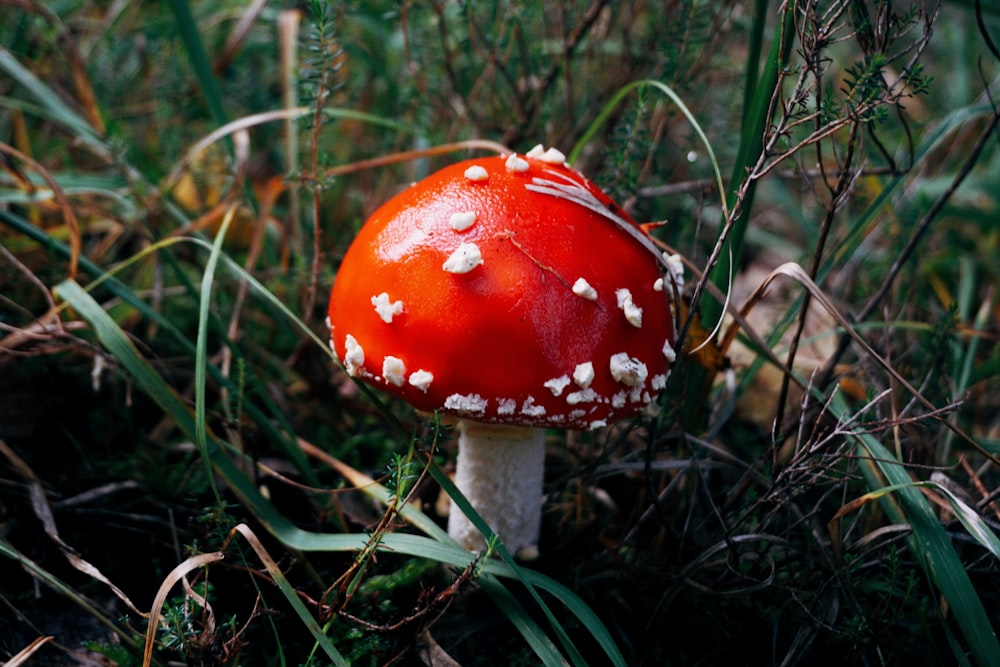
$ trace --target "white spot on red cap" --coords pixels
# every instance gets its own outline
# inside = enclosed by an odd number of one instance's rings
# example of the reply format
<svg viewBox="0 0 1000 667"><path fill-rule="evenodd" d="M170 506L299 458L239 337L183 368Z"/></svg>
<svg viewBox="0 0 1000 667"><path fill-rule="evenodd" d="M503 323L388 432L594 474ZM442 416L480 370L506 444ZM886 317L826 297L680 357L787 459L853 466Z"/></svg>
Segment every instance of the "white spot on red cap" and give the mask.
<svg viewBox="0 0 1000 667"><path fill-rule="evenodd" d="M598 296L596 289L592 287L587 280L581 277L574 282L572 289L573 293L588 300L595 301L597 300Z"/></svg>
<svg viewBox="0 0 1000 667"><path fill-rule="evenodd" d="M645 381L648 375L647 365L637 359L631 357L625 352L621 352L611 356L609 366L611 374L615 380L629 387L640 387Z"/></svg>
<svg viewBox="0 0 1000 667"><path fill-rule="evenodd" d="M579 391L572 392L566 396L566 401L568 405L576 405L582 403L588 403L596 401L598 397L597 393L591 388L587 388Z"/></svg>
<svg viewBox="0 0 1000 667"><path fill-rule="evenodd" d="M565 155L560 151L554 148L545 149L542 144L538 144L525 154L526 157L536 159L551 164L564 164L566 160Z"/></svg>
<svg viewBox="0 0 1000 667"><path fill-rule="evenodd" d="M506 159L505 166L508 171L515 173L522 173L528 171L531 165L524 159L516 154L512 154Z"/></svg>
<svg viewBox="0 0 1000 667"><path fill-rule="evenodd" d="M405 363L399 358L392 356L386 356L383 361L382 373L385 380L398 387L402 386L406 380L406 370Z"/></svg>
<svg viewBox="0 0 1000 667"><path fill-rule="evenodd" d="M517 404L516 399L506 398L501 398L497 400L498 404L497 411L497 415L511 415L515 412Z"/></svg>
<svg viewBox="0 0 1000 667"><path fill-rule="evenodd" d="M656 374L651 379L651 388L655 391L660 391L666 387L667 378L667 374Z"/></svg>
<svg viewBox="0 0 1000 667"><path fill-rule="evenodd" d="M488 180L488 173L486 169L479 165L472 165L465 170L464 175L467 180L474 182L482 182Z"/></svg>
<svg viewBox="0 0 1000 667"><path fill-rule="evenodd" d="M371 298L371 302L380 318L387 324L393 322L393 317L402 313L404 309L404 303L400 300L392 302L387 292L384 292Z"/></svg>
<svg viewBox="0 0 1000 667"><path fill-rule="evenodd" d="M561 395L564 389L568 386L571 381L568 375L563 375L549 380L542 384L552 392L553 396L557 397Z"/></svg>
<svg viewBox="0 0 1000 667"><path fill-rule="evenodd" d="M614 408L619 409L625 406L627 401L627 393L623 390L621 390L612 396L611 403Z"/></svg>
<svg viewBox="0 0 1000 667"><path fill-rule="evenodd" d="M433 374L425 370L418 370L410 374L408 381L409 384L426 393L430 386L434 378Z"/></svg>
<svg viewBox="0 0 1000 667"><path fill-rule="evenodd" d="M476 244L470 243L462 243L442 265L442 269L447 272L455 274L463 274L471 271L478 266L483 263L481 252Z"/></svg>
<svg viewBox="0 0 1000 667"><path fill-rule="evenodd" d="M633 299L631 292L628 288L620 288L615 291L618 306L623 312L628 322L638 329L642 326L642 308L635 305Z"/></svg>
<svg viewBox="0 0 1000 667"><path fill-rule="evenodd" d="M574 382L581 388L585 389L589 388L595 377L595 370L592 362L586 362L577 365L574 370L573 377Z"/></svg>
<svg viewBox="0 0 1000 667"><path fill-rule="evenodd" d="M357 375L358 370L363 366L365 359L364 350L352 335L347 334L345 338L345 353L342 361L348 374L352 376Z"/></svg>
<svg viewBox="0 0 1000 667"><path fill-rule="evenodd" d="M671 344L670 340L668 338L664 343L662 350L664 356L668 362L673 363L676 359L676 353Z"/></svg>
<svg viewBox="0 0 1000 667"><path fill-rule="evenodd" d="M444 408L455 412L480 415L486 412L488 401L477 394L471 394L465 395L456 393L447 397L444 404Z"/></svg>
<svg viewBox="0 0 1000 667"><path fill-rule="evenodd" d="M551 147L538 157L539 160L551 164L564 164L566 161L566 157L562 152L557 149Z"/></svg>
<svg viewBox="0 0 1000 667"><path fill-rule="evenodd" d="M534 397L529 395L523 403L521 407L521 414L530 417L539 417L545 415L546 411L545 407L540 405L535 405L534 401L535 401Z"/></svg>
<svg viewBox="0 0 1000 667"><path fill-rule="evenodd" d="M453 213L449 219L449 224L452 229L460 232L469 229L476 221L477 216L473 210Z"/></svg>
<svg viewBox="0 0 1000 667"><path fill-rule="evenodd" d="M682 289L684 285L684 267L682 259L679 254L671 254L663 253L669 273L678 290Z"/></svg>

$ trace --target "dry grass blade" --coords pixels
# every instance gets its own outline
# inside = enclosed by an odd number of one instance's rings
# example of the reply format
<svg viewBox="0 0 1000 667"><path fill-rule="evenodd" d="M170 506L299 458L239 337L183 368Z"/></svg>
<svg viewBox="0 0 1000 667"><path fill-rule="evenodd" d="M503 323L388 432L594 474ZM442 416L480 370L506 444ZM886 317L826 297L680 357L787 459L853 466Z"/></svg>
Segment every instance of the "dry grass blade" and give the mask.
<svg viewBox="0 0 1000 667"><path fill-rule="evenodd" d="M937 412L938 408L896 370L887 360L877 353L865 339L855 331L853 326L800 265L794 262L788 262L774 269L762 282L748 299L740 313L744 315L762 299L773 280L782 275L794 279L807 289L811 295L843 328L846 333L896 382L904 388L932 414ZM1000 466L1000 458L983 448L977 441L948 419L939 419L943 424L977 451L995 464Z"/></svg>
<svg viewBox="0 0 1000 667"><path fill-rule="evenodd" d="M425 631L417 638L418 656L426 667L463 667L443 650L430 633L429 631Z"/></svg>
<svg viewBox="0 0 1000 667"><path fill-rule="evenodd" d="M210 564L222 561L225 555L221 552L214 552L192 556L175 567L166 577L161 584L154 599L149 616L145 640L143 667L150 667L157 629L158 628L163 607L172 588L192 571Z"/></svg>
<svg viewBox="0 0 1000 667"><path fill-rule="evenodd" d="M230 64L246 41L261 13L267 4L267 0L253 0L233 27L220 54L213 64L213 70L216 75L221 75Z"/></svg>
<svg viewBox="0 0 1000 667"><path fill-rule="evenodd" d="M297 441L299 446L307 456L314 458L329 466L340 474L355 488L365 493L381 503L394 505L394 511L398 513L400 517L406 520L429 536L442 541L451 542L446 532L421 512L413 510L405 498L400 503L394 503L394 496L390 491L369 476L355 469L311 443L300 437ZM422 471L420 475L424 475L426 471Z"/></svg>
<svg viewBox="0 0 1000 667"><path fill-rule="evenodd" d="M116 622L102 607L81 594L71 586L15 548L4 539L0 539L0 555L10 559L19 564L34 580L47 586L59 594L64 596L80 608L83 613L92 617L117 636L121 643L128 646L137 647L132 635L121 628Z"/></svg>
<svg viewBox="0 0 1000 667"><path fill-rule="evenodd" d="M332 662L339 667L350 665L343 656L339 653L301 600L298 592L290 584L277 564L251 529L246 524L239 524L233 528L227 541L238 533L244 538L254 551L275 583L282 592L304 625Z"/></svg>
<svg viewBox="0 0 1000 667"><path fill-rule="evenodd" d="M3 667L19 667L26 664L29 658L43 646L55 638L51 636L44 636L36 639L5 662Z"/></svg>
<svg viewBox="0 0 1000 667"><path fill-rule="evenodd" d="M70 68L70 72L78 103L85 115L87 120L97 132L103 134L106 130L94 89L87 72L87 66L78 43L71 30L54 10L42 3L31 0L19 0L13 3L23 10L43 17L57 31L60 50Z"/></svg>
<svg viewBox="0 0 1000 667"><path fill-rule="evenodd" d="M1000 541L983 519L981 515L945 485L934 481L925 481L883 487L865 494L843 505L828 522L828 529L835 525L841 518L859 509L870 502L882 499L888 495L905 488L919 488L923 490L935 491L945 498L939 503L949 509L966 529L970 535L995 557L1000 559ZM925 492L933 501L939 502L937 496Z"/></svg>
<svg viewBox="0 0 1000 667"><path fill-rule="evenodd" d="M0 67L25 87L41 104L47 113L59 124L101 159L111 161L111 152L90 123L78 114L76 110L68 106L57 93L23 65L9 49L0 46Z"/></svg>
<svg viewBox="0 0 1000 667"><path fill-rule="evenodd" d="M464 141L449 143L417 150L399 152L329 168L324 171L324 176L327 178L413 160L423 158L443 155L464 150L484 150L500 154L511 153L511 149L504 145L494 141L473 139Z"/></svg>
<svg viewBox="0 0 1000 667"><path fill-rule="evenodd" d="M187 167L195 161L199 155L209 147L224 138L247 130L252 127L263 124L280 120L287 120L300 117L310 111L303 106L289 109L277 110L249 115L228 123L216 129L196 142L177 163L160 185L161 192L165 192L175 185Z"/></svg>
<svg viewBox="0 0 1000 667"><path fill-rule="evenodd" d="M77 273L82 247L81 232L74 208L70 204L64 191L45 167L21 151L0 141L0 152L13 157L27 164L45 180L58 204L69 232L71 253L70 255L69 278L74 279Z"/></svg>
<svg viewBox="0 0 1000 667"><path fill-rule="evenodd" d="M0 353L13 351L26 344L40 340L46 340L69 331L86 329L87 324L77 321L63 322L52 313L48 313L28 326L17 329L0 339Z"/></svg>
<svg viewBox="0 0 1000 667"><path fill-rule="evenodd" d="M58 547L70 564L77 570L104 584L133 611L141 616L146 616L131 601L126 594L107 578L100 570L80 556L77 551L65 543L60 536L44 490L40 481L28 465L4 441L0 439L0 453L4 456L14 469L27 482L32 507L36 516L41 522L46 533Z"/></svg>

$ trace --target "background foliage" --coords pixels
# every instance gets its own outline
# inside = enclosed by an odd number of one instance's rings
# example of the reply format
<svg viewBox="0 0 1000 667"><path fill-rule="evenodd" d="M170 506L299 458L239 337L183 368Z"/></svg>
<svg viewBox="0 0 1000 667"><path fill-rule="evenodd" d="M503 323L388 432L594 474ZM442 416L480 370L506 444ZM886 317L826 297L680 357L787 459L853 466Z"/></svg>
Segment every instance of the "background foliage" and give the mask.
<svg viewBox="0 0 1000 667"><path fill-rule="evenodd" d="M988 2L793 1L518 2L117 2L0 0L0 634L0 652L16 664L90 664L101 656L118 664L520 664L999 664L997 560L1000 355L998 320L1000 12ZM465 554L439 528L453 455L450 431L351 383L329 355L323 319L338 261L368 213L400 188L453 160L501 147L524 152L537 143L558 146L639 220L660 222L656 240L688 261L682 316L686 343L657 416L593 433L550 433L541 557L529 564Z"/></svg>

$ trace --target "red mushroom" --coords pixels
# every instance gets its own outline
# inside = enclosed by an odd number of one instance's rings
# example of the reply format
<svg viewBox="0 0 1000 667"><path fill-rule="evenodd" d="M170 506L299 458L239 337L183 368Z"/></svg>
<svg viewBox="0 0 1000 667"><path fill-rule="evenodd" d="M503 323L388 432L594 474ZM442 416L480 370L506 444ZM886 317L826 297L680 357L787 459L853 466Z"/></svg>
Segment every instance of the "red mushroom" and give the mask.
<svg viewBox="0 0 1000 667"><path fill-rule="evenodd" d="M461 418L456 484L511 552L535 547L540 524L544 457L544 428L594 429L650 408L665 385L674 353L672 315L660 271L667 265L642 229L592 183L566 165L562 153L537 147L527 154L484 158L454 164L418 182L384 204L368 220L345 255L332 290L329 314L332 348L350 375L401 397L419 410L444 412ZM482 536L453 504L448 532L468 549L482 548Z"/></svg>

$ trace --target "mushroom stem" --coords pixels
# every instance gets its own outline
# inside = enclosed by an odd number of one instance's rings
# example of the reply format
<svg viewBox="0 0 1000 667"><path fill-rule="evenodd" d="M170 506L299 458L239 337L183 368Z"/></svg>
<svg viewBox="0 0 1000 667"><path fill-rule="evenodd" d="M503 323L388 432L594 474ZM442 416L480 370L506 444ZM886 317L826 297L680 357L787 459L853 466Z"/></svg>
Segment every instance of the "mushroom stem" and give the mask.
<svg viewBox="0 0 1000 667"><path fill-rule="evenodd" d="M510 553L525 557L536 550L541 518L545 450L544 429L503 425L493 425L463 420L459 424L460 437L455 483L483 519L499 536ZM449 535L469 550L479 550L485 546L483 535L452 501L448 524Z"/></svg>

